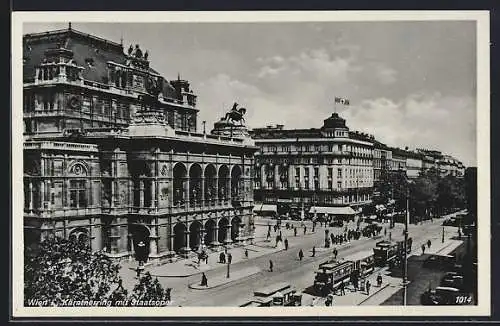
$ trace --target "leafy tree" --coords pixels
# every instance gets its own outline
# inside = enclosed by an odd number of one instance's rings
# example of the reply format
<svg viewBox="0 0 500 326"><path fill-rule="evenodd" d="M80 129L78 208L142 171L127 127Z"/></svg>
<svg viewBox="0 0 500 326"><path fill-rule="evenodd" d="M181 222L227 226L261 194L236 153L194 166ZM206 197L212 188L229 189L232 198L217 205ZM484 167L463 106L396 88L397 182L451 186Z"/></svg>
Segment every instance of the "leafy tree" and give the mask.
<svg viewBox="0 0 500 326"><path fill-rule="evenodd" d="M77 301L90 300L102 302L110 302L114 305L117 301L129 299L128 292L123 286L119 274L120 265L114 262L102 251L92 252L88 245L80 241L63 239L58 237L49 237L33 247L26 247L24 258L24 296L26 306L30 301L45 302L52 306L60 306L70 301ZM156 298L165 292L158 280L152 281L151 276L141 278L140 283L135 287L142 290L138 292L134 290L134 297L138 297L136 293L141 293L139 297Z"/></svg>
<svg viewBox="0 0 500 326"><path fill-rule="evenodd" d="M154 281L150 273L146 272L144 276L142 276L138 284L134 287L133 292L131 296L132 301L150 301L148 300L157 301L169 301L170 298L169 289L164 289L156 277Z"/></svg>

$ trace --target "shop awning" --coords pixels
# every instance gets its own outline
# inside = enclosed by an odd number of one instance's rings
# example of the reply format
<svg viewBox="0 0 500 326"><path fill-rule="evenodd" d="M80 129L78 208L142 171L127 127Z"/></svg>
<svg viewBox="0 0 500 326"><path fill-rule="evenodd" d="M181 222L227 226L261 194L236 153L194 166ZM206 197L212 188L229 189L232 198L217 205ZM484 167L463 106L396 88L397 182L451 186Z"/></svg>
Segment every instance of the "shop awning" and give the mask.
<svg viewBox="0 0 500 326"><path fill-rule="evenodd" d="M348 206L344 207L318 207L314 206L310 208L309 213L325 214L340 215L355 215L356 213L352 208Z"/></svg>
<svg viewBox="0 0 500 326"><path fill-rule="evenodd" d="M253 211L256 212L263 212L261 211L268 212L277 212L277 207L276 205L266 204L261 204L263 205L258 205L254 207Z"/></svg>

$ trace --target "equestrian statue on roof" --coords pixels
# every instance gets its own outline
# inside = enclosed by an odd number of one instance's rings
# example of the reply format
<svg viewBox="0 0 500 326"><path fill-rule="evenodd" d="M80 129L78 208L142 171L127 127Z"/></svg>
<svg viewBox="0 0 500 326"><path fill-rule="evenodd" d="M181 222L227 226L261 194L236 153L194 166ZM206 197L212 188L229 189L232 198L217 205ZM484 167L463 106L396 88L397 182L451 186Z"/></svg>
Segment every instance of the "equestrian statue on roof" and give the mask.
<svg viewBox="0 0 500 326"><path fill-rule="evenodd" d="M224 118L225 121L230 122L234 124L235 122L239 122L240 126L241 124L242 126L245 121L244 117L243 117L246 112L246 108L240 107L242 108L238 108L239 104L235 102L233 105L232 109L228 112L226 114Z"/></svg>

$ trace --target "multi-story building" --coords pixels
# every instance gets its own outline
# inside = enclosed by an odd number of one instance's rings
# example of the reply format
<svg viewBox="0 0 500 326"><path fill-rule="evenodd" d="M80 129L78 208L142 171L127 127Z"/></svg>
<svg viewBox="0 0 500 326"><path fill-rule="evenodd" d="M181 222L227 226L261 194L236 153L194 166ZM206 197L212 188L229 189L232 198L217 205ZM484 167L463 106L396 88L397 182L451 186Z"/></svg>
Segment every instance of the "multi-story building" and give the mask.
<svg viewBox="0 0 500 326"><path fill-rule="evenodd" d="M424 159L424 155L421 154L417 152L411 151L406 151L405 156L406 154L406 175L410 178L416 178L420 175L423 170Z"/></svg>
<svg viewBox="0 0 500 326"><path fill-rule="evenodd" d="M373 186L373 136L362 133L349 131L345 120L335 113L325 120L321 128L285 130L283 125L254 129L251 133L256 145L260 148L255 157L255 201L261 201L266 205L274 205L279 215L305 216L303 212L314 214L336 216L352 216L357 208L371 202Z"/></svg>
<svg viewBox="0 0 500 326"><path fill-rule="evenodd" d="M391 170L392 154L391 148L386 145L374 139L373 140L374 145L373 152L373 156L374 178L374 183L376 183L383 179L388 173Z"/></svg>
<svg viewBox="0 0 500 326"><path fill-rule="evenodd" d="M221 119L211 134L197 131L197 97L186 80L168 80L150 67L149 54L137 45L124 51L123 45L74 30L70 28L38 34L28 34L23 37L24 47L24 219L26 244L34 243L52 234L88 242L93 250L104 249L110 256L118 259L132 257L143 247L150 260L156 260L206 246L251 241L253 234L252 218L253 198L252 179L256 146L240 125L233 135L231 119ZM231 127L231 137L224 134L227 126Z"/></svg>
<svg viewBox="0 0 500 326"><path fill-rule="evenodd" d="M406 161L407 153L405 150L398 148L391 148L392 155L391 168L391 172L401 172L405 173L407 172L407 168Z"/></svg>

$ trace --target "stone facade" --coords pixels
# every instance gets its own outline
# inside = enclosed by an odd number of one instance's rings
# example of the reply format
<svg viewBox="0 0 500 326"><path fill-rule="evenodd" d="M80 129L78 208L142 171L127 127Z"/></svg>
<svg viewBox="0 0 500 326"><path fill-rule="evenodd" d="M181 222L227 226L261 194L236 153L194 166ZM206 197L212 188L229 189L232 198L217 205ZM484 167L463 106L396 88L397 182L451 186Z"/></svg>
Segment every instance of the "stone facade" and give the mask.
<svg viewBox="0 0 500 326"><path fill-rule="evenodd" d="M281 125L252 130L252 135L256 144L260 149L256 156L256 162L255 195L256 201L277 205L277 214L303 215L303 211L309 213L312 207L351 207L356 210L371 202L373 187L373 136L362 133L350 131L342 118L335 113L325 121L323 127L316 129L303 129L285 130Z"/></svg>
<svg viewBox="0 0 500 326"><path fill-rule="evenodd" d="M216 248L223 244L243 244L253 240L253 174L255 145L244 132L228 136L219 125L210 134L197 132L196 96L187 81L179 79L168 81L150 67L147 52L143 53L138 45L125 52L122 45L70 29L25 36L24 97L24 143L25 245L31 245L48 236L72 237L89 242L93 250L103 249L111 256L118 259L146 254L150 260L157 260L210 246Z"/></svg>

